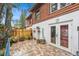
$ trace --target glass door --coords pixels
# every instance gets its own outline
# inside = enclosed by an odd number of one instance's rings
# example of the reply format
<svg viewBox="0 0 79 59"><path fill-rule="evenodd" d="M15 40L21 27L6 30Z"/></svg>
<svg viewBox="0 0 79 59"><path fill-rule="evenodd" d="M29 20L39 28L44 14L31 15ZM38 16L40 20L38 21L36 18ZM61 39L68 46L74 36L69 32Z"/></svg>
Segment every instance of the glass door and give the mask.
<svg viewBox="0 0 79 59"><path fill-rule="evenodd" d="M51 26L51 42L55 44L56 44L56 26Z"/></svg>
<svg viewBox="0 0 79 59"><path fill-rule="evenodd" d="M61 46L63 46L68 48L68 25L61 25L60 28L60 42Z"/></svg>

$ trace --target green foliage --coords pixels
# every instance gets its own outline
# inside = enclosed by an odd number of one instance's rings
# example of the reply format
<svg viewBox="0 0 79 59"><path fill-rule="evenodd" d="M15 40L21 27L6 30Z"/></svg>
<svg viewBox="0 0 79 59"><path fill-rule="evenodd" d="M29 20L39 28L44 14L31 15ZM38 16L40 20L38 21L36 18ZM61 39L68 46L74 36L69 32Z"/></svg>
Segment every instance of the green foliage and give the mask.
<svg viewBox="0 0 79 59"><path fill-rule="evenodd" d="M11 46L14 42L15 43L18 42L18 38L17 37L13 37L13 35L10 39Z"/></svg>
<svg viewBox="0 0 79 59"><path fill-rule="evenodd" d="M5 48L6 46L5 38L4 40L3 38L2 48Z"/></svg>
<svg viewBox="0 0 79 59"><path fill-rule="evenodd" d="M4 25L2 24L0 24L0 38L3 39L4 37L4 30L3 32L4 28Z"/></svg>
<svg viewBox="0 0 79 59"><path fill-rule="evenodd" d="M15 38L11 37L10 40L10 45L11 47L14 42L13 39Z"/></svg>
<svg viewBox="0 0 79 59"><path fill-rule="evenodd" d="M4 4L2 3L0 3L0 24L4 15L4 11L3 13L4 9L3 11L4 7Z"/></svg>
<svg viewBox="0 0 79 59"><path fill-rule="evenodd" d="M0 24L0 28L1 30L4 26L4 24Z"/></svg>
<svg viewBox="0 0 79 59"><path fill-rule="evenodd" d="M23 9L20 17L19 24L20 28L24 28L25 27L25 23L26 11L24 10Z"/></svg>
<svg viewBox="0 0 79 59"><path fill-rule="evenodd" d="M19 41L29 40L33 37L31 36L27 35L29 36L25 36L17 37L19 36L13 37L13 36L9 39L11 39L10 42L11 46L14 42L15 43Z"/></svg>
<svg viewBox="0 0 79 59"><path fill-rule="evenodd" d="M4 56L4 53L1 49L0 52L0 56Z"/></svg>
<svg viewBox="0 0 79 59"><path fill-rule="evenodd" d="M7 47L6 46L6 42L9 37L10 39L11 33L11 21L13 16L12 9L12 8L16 8L17 5L9 3L10 4L5 3L4 4L0 4L0 39L2 39L3 40L2 47L3 48ZM5 20L5 25L1 24L1 20L4 20L2 18L6 19ZM7 28L7 31L4 31L4 26L6 30ZM12 39L10 43L12 46ZM5 14L5 18L4 16ZM5 33L5 37L4 35Z"/></svg>

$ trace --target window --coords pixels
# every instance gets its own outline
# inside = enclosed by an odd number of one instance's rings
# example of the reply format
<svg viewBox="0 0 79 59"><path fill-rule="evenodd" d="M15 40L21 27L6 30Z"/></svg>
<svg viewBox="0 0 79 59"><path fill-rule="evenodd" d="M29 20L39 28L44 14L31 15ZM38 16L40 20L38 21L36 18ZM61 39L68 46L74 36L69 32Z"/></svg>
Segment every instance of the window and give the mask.
<svg viewBox="0 0 79 59"><path fill-rule="evenodd" d="M64 7L65 5L66 7L66 3L60 3L60 8Z"/></svg>
<svg viewBox="0 0 79 59"><path fill-rule="evenodd" d="M55 3L51 3L53 4L50 4L50 12L52 12L56 10L57 10L57 5L59 4Z"/></svg>
<svg viewBox="0 0 79 59"><path fill-rule="evenodd" d="M49 12L51 13L62 8L63 7L67 6L73 3L50 3L50 7L49 10L50 8Z"/></svg>
<svg viewBox="0 0 79 59"><path fill-rule="evenodd" d="M51 29L51 42L56 44L56 26L52 26Z"/></svg>
<svg viewBox="0 0 79 59"><path fill-rule="evenodd" d="M70 5L70 3L60 3L60 8Z"/></svg>
<svg viewBox="0 0 79 59"><path fill-rule="evenodd" d="M38 11L40 10L36 11L35 17L37 21L38 20L40 19L40 11Z"/></svg>
<svg viewBox="0 0 79 59"><path fill-rule="evenodd" d="M35 13L33 13L32 16L33 19L35 19Z"/></svg>

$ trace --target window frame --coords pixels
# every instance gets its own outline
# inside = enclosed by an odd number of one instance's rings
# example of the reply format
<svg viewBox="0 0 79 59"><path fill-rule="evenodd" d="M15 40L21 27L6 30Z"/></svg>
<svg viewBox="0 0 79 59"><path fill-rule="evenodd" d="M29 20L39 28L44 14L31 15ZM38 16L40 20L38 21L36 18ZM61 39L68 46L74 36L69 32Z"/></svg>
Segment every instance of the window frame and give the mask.
<svg viewBox="0 0 79 59"><path fill-rule="evenodd" d="M40 20L40 10L37 10L35 13L35 19L38 20ZM38 18L39 15L39 19ZM37 13L38 13L38 14L37 15Z"/></svg>
<svg viewBox="0 0 79 59"><path fill-rule="evenodd" d="M60 5L62 3L57 3L57 10L56 10L52 12L51 10L52 8L51 9L51 4L52 4L54 3L50 3L49 6L49 12L50 14L56 12L56 11L66 7L72 4L73 3L66 3L66 6L65 6L61 8Z"/></svg>
<svg viewBox="0 0 79 59"><path fill-rule="evenodd" d="M52 13L58 10L58 2L57 5L57 10L52 11L52 9L51 4L55 4L56 3L50 3L50 8L49 6L50 11L49 9L50 13Z"/></svg>
<svg viewBox="0 0 79 59"><path fill-rule="evenodd" d="M73 3L66 3L66 5L62 7L61 6L61 2L60 4L60 9L64 8L72 4Z"/></svg>

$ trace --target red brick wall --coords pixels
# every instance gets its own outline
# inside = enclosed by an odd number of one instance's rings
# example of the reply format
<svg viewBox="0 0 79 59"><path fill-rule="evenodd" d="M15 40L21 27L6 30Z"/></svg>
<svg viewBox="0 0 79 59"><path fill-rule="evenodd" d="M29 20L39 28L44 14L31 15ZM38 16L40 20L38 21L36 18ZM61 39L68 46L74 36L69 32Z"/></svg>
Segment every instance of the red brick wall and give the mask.
<svg viewBox="0 0 79 59"><path fill-rule="evenodd" d="M47 20L51 18L57 17L65 14L70 13L79 9L79 3L72 4L63 8L60 9L52 13L49 12L50 8L49 10L50 6L49 8L50 4L48 3L43 4L40 8L40 14L41 12L40 20L36 21L33 16L32 18L33 24L41 22ZM31 13L34 14L34 12Z"/></svg>
<svg viewBox="0 0 79 59"><path fill-rule="evenodd" d="M45 4L42 6L41 5L40 11L41 15L41 19L42 21L45 17L46 19L49 14L49 4L47 4L49 3Z"/></svg>

